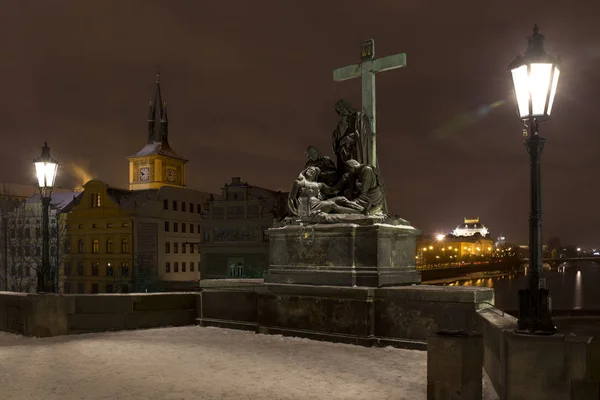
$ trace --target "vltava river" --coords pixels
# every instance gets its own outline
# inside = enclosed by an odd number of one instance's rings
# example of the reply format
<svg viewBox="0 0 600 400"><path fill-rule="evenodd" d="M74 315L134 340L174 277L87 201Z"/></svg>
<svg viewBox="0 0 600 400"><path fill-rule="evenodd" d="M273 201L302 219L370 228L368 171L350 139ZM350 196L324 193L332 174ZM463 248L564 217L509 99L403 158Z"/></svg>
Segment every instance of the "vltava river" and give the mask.
<svg viewBox="0 0 600 400"><path fill-rule="evenodd" d="M600 310L600 264L595 262L581 262L577 263L565 263L557 269L544 269L544 273L547 279L547 287L550 291L552 298L552 307L556 310L579 309L589 309ZM518 290L527 287L527 278L523 272L519 275L514 277L477 279L452 283L457 285L491 287L495 289L495 299L496 307L503 310L518 310Z"/></svg>

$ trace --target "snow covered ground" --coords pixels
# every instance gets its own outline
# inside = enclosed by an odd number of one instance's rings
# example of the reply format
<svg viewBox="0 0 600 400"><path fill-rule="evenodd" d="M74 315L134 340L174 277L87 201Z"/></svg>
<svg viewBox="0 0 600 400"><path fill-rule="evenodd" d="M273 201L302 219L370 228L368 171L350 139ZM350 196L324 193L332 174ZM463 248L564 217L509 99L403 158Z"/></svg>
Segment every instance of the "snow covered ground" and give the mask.
<svg viewBox="0 0 600 400"><path fill-rule="evenodd" d="M45 400L72 399L146 399L150 400L211 399L411 399L426 399L426 352L388 348L368 348L230 330L192 326L184 327L65 336L43 339L27 338L0 332L0 396L1 400L41 399ZM496 399L488 380L484 378L484 400Z"/></svg>

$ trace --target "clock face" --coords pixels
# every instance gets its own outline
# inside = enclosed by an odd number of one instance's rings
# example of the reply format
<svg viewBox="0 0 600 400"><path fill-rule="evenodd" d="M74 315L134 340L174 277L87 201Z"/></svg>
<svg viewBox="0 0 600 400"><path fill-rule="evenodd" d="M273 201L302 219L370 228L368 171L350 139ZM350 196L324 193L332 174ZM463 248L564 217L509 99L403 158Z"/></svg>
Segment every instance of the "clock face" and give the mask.
<svg viewBox="0 0 600 400"><path fill-rule="evenodd" d="M168 181L170 182L174 182L176 179L176 170L172 168L167 168L167 172L166 176Z"/></svg>
<svg viewBox="0 0 600 400"><path fill-rule="evenodd" d="M149 181L150 175L150 168L148 167L143 167L139 169L139 180L142 181Z"/></svg>

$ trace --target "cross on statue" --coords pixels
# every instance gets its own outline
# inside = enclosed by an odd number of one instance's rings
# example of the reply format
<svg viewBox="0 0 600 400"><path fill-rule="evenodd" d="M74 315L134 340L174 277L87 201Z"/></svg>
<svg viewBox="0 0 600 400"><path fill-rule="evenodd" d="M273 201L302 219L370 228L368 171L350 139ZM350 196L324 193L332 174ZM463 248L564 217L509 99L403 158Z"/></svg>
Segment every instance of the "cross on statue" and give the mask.
<svg viewBox="0 0 600 400"><path fill-rule="evenodd" d="M333 79L337 82L360 77L362 78L362 111L367 115L370 122L371 133L371 137L367 139L367 146L368 164L377 169L376 134L376 116L375 73L400 68L406 66L406 54L402 53L388 56L378 59L374 59L375 54L374 39L370 39L361 43L361 63L340 68L333 70Z"/></svg>

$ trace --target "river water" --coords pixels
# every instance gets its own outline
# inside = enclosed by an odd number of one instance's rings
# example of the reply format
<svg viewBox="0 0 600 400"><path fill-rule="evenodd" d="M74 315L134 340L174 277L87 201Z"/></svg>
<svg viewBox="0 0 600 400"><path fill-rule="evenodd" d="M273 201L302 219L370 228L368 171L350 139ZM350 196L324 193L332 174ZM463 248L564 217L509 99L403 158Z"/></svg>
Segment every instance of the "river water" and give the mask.
<svg viewBox="0 0 600 400"><path fill-rule="evenodd" d="M595 262L564 263L557 268L550 269L544 268L544 274L547 280L547 287L551 293L553 309L558 310L589 309L600 310L600 264ZM450 285L490 287L495 289L495 303L497 308L504 310L518 310L518 290L527 287L527 278L524 271L515 276L509 277L475 279L450 283Z"/></svg>

